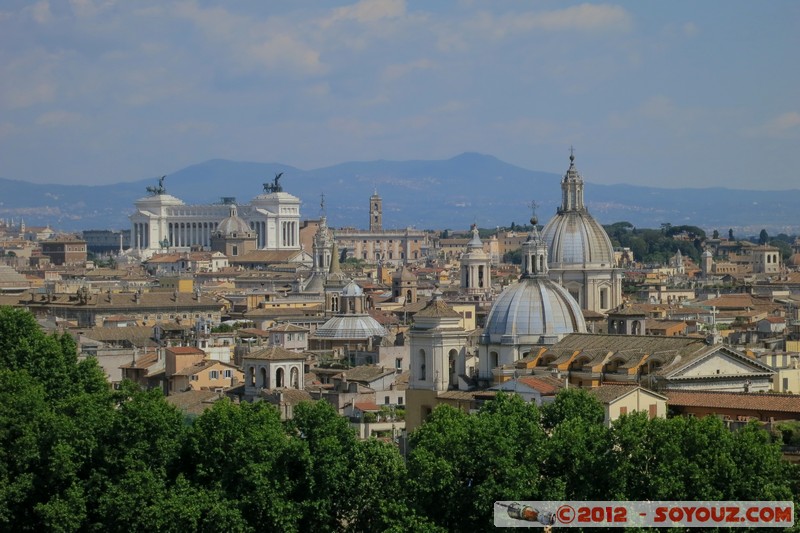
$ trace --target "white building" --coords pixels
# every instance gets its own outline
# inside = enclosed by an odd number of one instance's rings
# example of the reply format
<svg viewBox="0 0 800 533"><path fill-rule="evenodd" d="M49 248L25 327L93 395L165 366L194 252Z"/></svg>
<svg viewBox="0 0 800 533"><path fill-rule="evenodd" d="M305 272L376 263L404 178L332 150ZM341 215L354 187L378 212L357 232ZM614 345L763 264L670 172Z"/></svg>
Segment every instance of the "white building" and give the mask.
<svg viewBox="0 0 800 533"><path fill-rule="evenodd" d="M131 247L143 258L147 258L157 252L165 249L187 251L194 247L210 248L212 236L220 222L230 216L230 204L187 205L181 200L167 193L161 178L158 187L148 187L149 196L141 198L135 202L136 211L130 218L132 224L131 237ZM283 191L278 183L279 175L273 184L264 184L264 193L254 197L250 204L237 206L238 215L247 222L257 236L257 248L261 250L299 250L300 199Z"/></svg>

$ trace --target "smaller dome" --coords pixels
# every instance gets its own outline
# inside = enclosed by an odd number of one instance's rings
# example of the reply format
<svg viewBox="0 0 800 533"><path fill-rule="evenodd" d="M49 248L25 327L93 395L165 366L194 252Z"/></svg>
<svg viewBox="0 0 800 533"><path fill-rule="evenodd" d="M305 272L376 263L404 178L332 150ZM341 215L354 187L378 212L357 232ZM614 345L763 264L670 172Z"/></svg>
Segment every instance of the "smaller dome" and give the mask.
<svg viewBox="0 0 800 533"><path fill-rule="evenodd" d="M230 208L230 215L220 222L216 230L217 233L227 237L232 236L249 236L252 231L247 222L238 216L236 206L232 205Z"/></svg>
<svg viewBox="0 0 800 533"><path fill-rule="evenodd" d="M363 290L355 281L351 281L342 289L341 294L343 296L351 296L349 297L358 296L363 296Z"/></svg>
<svg viewBox="0 0 800 533"><path fill-rule="evenodd" d="M368 315L338 315L331 318L321 326L317 328L314 334L315 338L338 339L366 339L377 336L382 337L388 335L386 331L375 319Z"/></svg>

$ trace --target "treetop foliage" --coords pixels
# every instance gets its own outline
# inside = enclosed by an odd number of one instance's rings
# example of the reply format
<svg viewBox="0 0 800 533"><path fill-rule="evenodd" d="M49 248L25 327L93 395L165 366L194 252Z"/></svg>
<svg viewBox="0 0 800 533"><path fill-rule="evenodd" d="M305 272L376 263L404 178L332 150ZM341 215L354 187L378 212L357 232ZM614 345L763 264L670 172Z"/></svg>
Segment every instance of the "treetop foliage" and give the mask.
<svg viewBox="0 0 800 533"><path fill-rule="evenodd" d="M410 451L405 461L394 445L374 439L361 441L327 401L297 405L292 421L282 422L277 409L263 402L235 404L222 399L190 422L157 391L143 391L128 381L112 392L93 358L78 362L73 342L62 336L46 336L27 312L0 307L0 529L26 531L395 531L492 531L493 503L498 500L615 499L672 499L791 500L796 476L766 433L753 424L733 434L717 419L649 419L643 414L624 416L608 428L603 422L603 407L583 390L567 390L542 408L523 402L519 396L500 394L473 416L446 405L436 408L427 421L410 436Z"/></svg>

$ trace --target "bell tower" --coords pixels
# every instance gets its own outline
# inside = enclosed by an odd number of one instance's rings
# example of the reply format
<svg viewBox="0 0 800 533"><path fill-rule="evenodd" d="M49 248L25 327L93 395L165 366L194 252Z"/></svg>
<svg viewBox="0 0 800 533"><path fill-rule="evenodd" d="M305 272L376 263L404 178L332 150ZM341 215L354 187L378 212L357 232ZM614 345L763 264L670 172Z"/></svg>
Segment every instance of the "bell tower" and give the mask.
<svg viewBox="0 0 800 533"><path fill-rule="evenodd" d="M376 190L370 198L370 204L369 211L370 215L369 232L378 232L382 231L382 200Z"/></svg>

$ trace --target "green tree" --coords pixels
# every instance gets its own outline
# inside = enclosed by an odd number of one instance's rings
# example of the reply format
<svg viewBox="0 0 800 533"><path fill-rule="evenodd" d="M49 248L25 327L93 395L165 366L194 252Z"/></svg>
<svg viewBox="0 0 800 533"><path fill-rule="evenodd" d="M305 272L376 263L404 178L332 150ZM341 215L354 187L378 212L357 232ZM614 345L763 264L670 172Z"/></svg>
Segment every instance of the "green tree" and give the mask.
<svg viewBox="0 0 800 533"><path fill-rule="evenodd" d="M760 231L758 243L762 245L766 245L769 241L769 237L767 232L764 228Z"/></svg>
<svg viewBox="0 0 800 533"><path fill-rule="evenodd" d="M496 399L483 406L477 415L467 415L461 411L445 405L436 408L425 423L411 435L411 453L408 459L410 497L421 513L449 531L487 531L493 529L492 516L493 503L497 500L526 499L556 499L561 493L542 479L541 462L544 453L546 436L541 426L539 410L532 404L526 404L517 396L499 394Z"/></svg>
<svg viewBox="0 0 800 533"><path fill-rule="evenodd" d="M226 495L250 524L276 531L297 531L301 513L300 507L302 475L310 460L298 438L285 435L277 409L265 402L236 405L226 400L218 402L196 419L189 432L182 462L186 476L197 485Z"/></svg>
<svg viewBox="0 0 800 533"><path fill-rule="evenodd" d="M716 228L714 231L713 229L712 238L715 239L719 239L719 235L720 235L718 230Z"/></svg>
<svg viewBox="0 0 800 533"><path fill-rule="evenodd" d="M585 420L589 424L602 424L605 415L602 405L584 389L571 388L560 390L553 402L542 406L542 424L547 429L552 429L567 420L577 418Z"/></svg>

